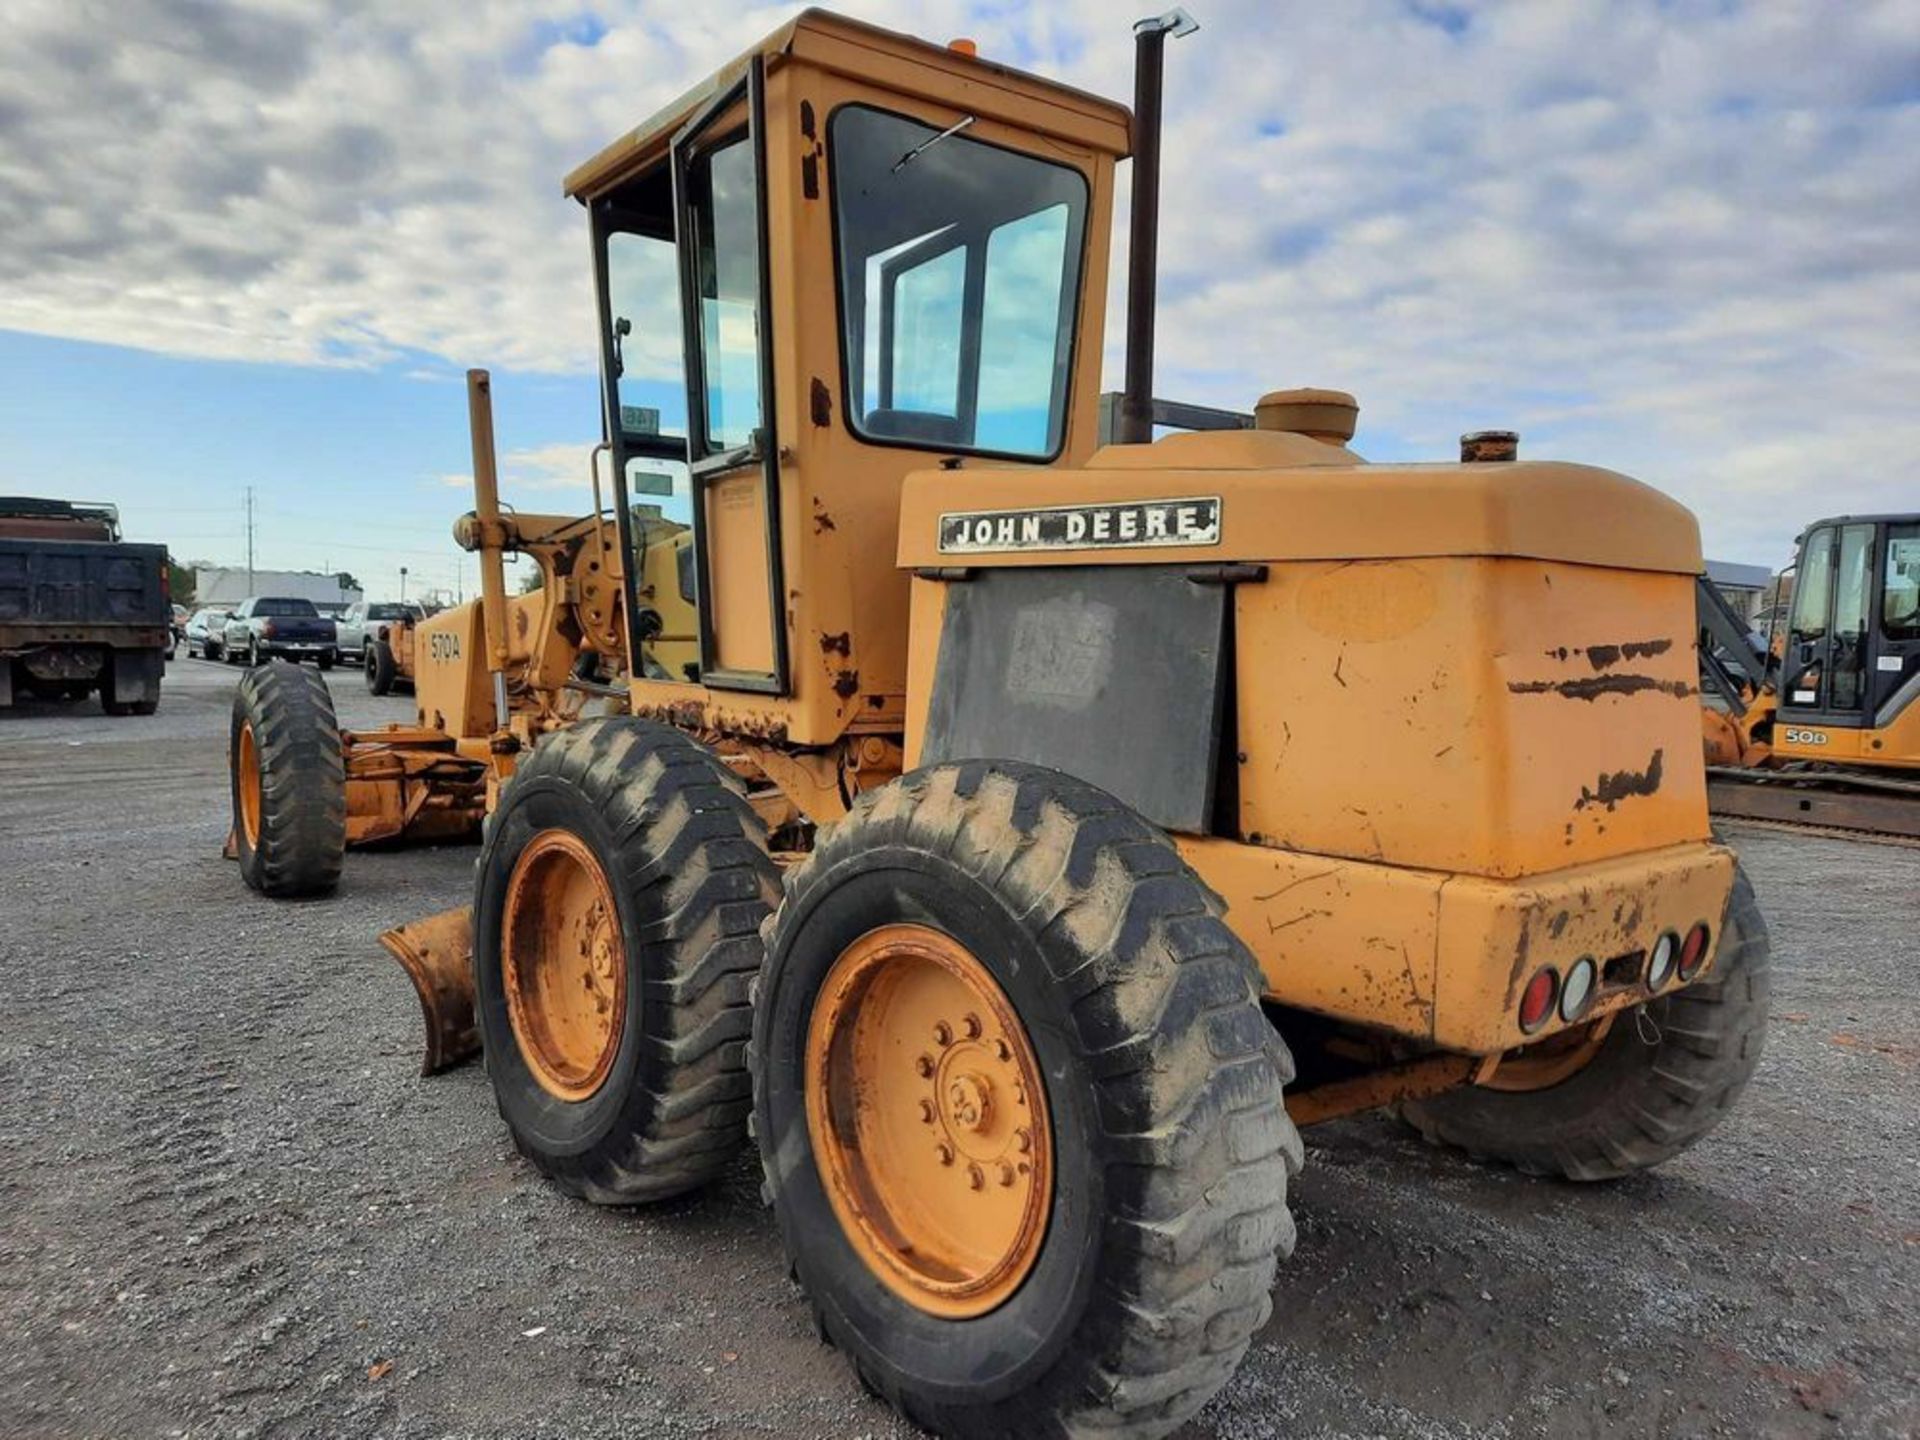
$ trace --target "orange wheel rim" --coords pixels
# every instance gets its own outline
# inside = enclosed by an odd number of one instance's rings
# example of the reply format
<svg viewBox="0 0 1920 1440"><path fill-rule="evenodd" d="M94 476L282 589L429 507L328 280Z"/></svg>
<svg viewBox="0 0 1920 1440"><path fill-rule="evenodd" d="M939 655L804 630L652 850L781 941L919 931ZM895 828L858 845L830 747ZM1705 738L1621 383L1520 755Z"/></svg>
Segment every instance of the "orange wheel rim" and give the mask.
<svg viewBox="0 0 1920 1440"><path fill-rule="evenodd" d="M243 723L239 739L237 763L237 780L242 831L250 848L257 848L262 808L262 788L258 750L251 722Z"/></svg>
<svg viewBox="0 0 1920 1440"><path fill-rule="evenodd" d="M627 1005L627 968L624 942L613 891L595 855L579 837L566 830L550 829L538 833L519 856L507 888L502 925L503 969L508 1017L521 1054L540 1087L558 1099L575 1103L591 1096L603 1085L618 1053Z"/></svg>
<svg viewBox="0 0 1920 1440"><path fill-rule="evenodd" d="M1481 1088L1514 1093L1542 1090L1558 1085L1583 1069L1596 1055L1618 1016L1616 1012L1505 1056L1487 1079L1478 1082Z"/></svg>
<svg viewBox="0 0 1920 1440"><path fill-rule="evenodd" d="M874 1274L896 1294L923 1311L950 1319L990 1312L1018 1291L1042 1250L1050 1212L1053 1163L1046 1097L1037 1058L1018 1016L987 969L960 942L927 927L898 923L861 936L836 959L815 1001L807 1035L804 1082L808 1131L826 1193L847 1237Z"/></svg>

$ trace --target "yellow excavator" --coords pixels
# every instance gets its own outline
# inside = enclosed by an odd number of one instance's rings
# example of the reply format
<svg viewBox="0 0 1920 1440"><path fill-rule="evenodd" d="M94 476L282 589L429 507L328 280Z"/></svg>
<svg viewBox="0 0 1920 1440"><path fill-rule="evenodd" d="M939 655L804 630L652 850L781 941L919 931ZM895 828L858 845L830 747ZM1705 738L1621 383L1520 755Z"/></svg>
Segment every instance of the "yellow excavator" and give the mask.
<svg viewBox="0 0 1920 1440"><path fill-rule="evenodd" d="M1351 447L1358 406L1337 390L1273 391L1228 429L1152 393L1161 78L1167 42L1197 27L1180 9L1139 23L1133 110L977 55L809 10L570 174L592 236L612 503L569 557L558 609L505 601L500 555L536 541L496 504L486 379L472 386L482 604L429 634L418 685L424 723L481 772L487 821L469 897L398 934L447 1062L481 1046L500 1114L519 1151L565 1193L618 1206L680 1194L727 1174L751 1142L801 1291L864 1381L918 1425L951 1436L1168 1435L1230 1377L1270 1312L1305 1124L1391 1105L1434 1142L1538 1174L1595 1182L1654 1167L1706 1136L1752 1075L1767 1020L1768 933L1734 855L1710 833L1692 640L1699 532L1684 507L1616 472L1474 449L1460 465L1367 464ZM259 691L236 711L235 822L269 880L340 837L351 808L321 783L296 807L313 711ZM689 468L695 659L679 674L574 681L579 655L645 650L629 469L666 460ZM1117 165L1133 160L1126 386L1101 444L1100 367ZM686 399L676 421L636 358L642 341ZM608 689L609 715L560 708L580 684Z"/></svg>
<svg viewBox="0 0 1920 1440"><path fill-rule="evenodd" d="M1712 811L1725 816L1818 827L1898 840L1920 840L1920 513L1836 517L1810 524L1800 537L1786 625L1757 636L1704 578L1697 592L1703 698L1702 722Z"/></svg>

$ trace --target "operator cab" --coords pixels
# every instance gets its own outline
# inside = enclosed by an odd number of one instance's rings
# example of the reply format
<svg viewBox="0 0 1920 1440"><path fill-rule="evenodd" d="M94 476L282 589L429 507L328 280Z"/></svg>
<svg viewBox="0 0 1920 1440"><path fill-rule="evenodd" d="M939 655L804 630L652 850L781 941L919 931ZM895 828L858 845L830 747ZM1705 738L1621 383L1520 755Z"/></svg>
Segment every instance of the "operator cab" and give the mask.
<svg viewBox="0 0 1920 1440"><path fill-rule="evenodd" d="M905 704L907 577L870 559L896 549L900 482L911 470L988 461L1040 466L1085 461L1099 440L1097 400L1114 166L1131 144L1126 108L974 57L833 16L808 12L569 176L566 188L591 214L602 345L605 431L614 462L614 513L624 521L633 498L666 497L666 515L691 523L691 590L698 617L697 683L639 685L636 708L714 704L714 692L737 692L729 717L751 713L792 740L824 745L863 725L898 731Z"/></svg>
<svg viewBox="0 0 1920 1440"><path fill-rule="evenodd" d="M1856 748L1827 735L1827 730L1883 730L1920 700L1920 515L1845 517L1818 522L1803 535L1785 643L1775 744L1782 752L1837 759ZM1870 737L1860 758L1872 759L1877 740Z"/></svg>

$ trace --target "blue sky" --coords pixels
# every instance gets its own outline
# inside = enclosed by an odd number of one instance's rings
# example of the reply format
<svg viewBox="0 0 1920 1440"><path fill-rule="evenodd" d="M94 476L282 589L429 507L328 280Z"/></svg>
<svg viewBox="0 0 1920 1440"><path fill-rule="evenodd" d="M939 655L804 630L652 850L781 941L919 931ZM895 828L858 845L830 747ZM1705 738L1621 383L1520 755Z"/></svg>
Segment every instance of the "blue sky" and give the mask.
<svg viewBox="0 0 1920 1440"><path fill-rule="evenodd" d="M1282 384L1333 384L1359 394L1362 452L1374 458L1447 458L1460 431L1498 425L1523 431L1523 452L1610 464L1668 489L1697 509L1711 554L1777 564L1802 522L1839 509L1920 508L1920 354L1920 13L1909 0L1834 6L1821 0L1530 0L1526 3L1216 1L1193 7L1204 28L1169 51L1161 392L1239 408ZM466 499L465 366L492 367L506 492L524 509L585 509L585 452L599 431L583 216L557 192L563 172L786 17L795 6L490 1L401 7L317 0L122 0L107 27L65 0L12 0L0 88L0 491L116 500L134 537L166 541L180 558L243 559L243 491L255 487L261 566L350 569L375 589L472 586L447 529ZM1099 0L1030 5L955 0L852 0L853 12L933 39L973 35L983 52L1112 96L1130 94L1128 13ZM1108 385L1118 381L1118 284L1109 310Z"/></svg>

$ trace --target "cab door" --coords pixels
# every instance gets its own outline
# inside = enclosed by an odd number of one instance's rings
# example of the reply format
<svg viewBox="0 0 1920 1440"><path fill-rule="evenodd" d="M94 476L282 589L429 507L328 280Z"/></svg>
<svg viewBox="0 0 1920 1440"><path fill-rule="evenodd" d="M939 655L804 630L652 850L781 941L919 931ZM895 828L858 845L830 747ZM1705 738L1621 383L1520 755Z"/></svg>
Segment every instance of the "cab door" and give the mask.
<svg viewBox="0 0 1920 1440"><path fill-rule="evenodd" d="M1911 706L1920 703L1920 516L1884 523L1880 552L1876 636L1870 671L1869 698L1870 723L1877 728L1887 726Z"/></svg>
<svg viewBox="0 0 1920 1440"><path fill-rule="evenodd" d="M701 677L708 688L782 695L789 689L780 517L780 454L775 423L767 243L765 62L756 54L741 82L706 106L674 139L671 156L686 367L689 469ZM745 127L730 118L746 100Z"/></svg>
<svg viewBox="0 0 1920 1440"><path fill-rule="evenodd" d="M1871 654L1876 585L1875 526L1868 521L1815 526L1803 544L1784 657L1779 716L1788 726L1859 727L1868 723L1874 678Z"/></svg>

